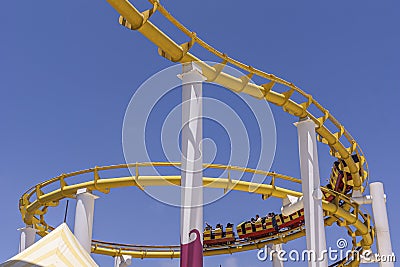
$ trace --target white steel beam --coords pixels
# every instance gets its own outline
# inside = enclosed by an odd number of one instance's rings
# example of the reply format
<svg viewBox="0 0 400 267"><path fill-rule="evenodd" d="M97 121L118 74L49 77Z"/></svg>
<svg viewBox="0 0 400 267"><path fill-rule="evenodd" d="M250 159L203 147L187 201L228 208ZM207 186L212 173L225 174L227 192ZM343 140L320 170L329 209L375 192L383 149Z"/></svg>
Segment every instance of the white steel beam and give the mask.
<svg viewBox="0 0 400 267"><path fill-rule="evenodd" d="M122 256L115 256L114 259L114 267L126 267L131 265L132 263L132 257L130 256L124 255L120 255Z"/></svg>
<svg viewBox="0 0 400 267"><path fill-rule="evenodd" d="M322 204L322 192L320 188L320 180L318 159L316 133L315 130L316 125L311 119L305 119L295 124L298 130L298 136L300 163L303 197L306 232L307 250L316 254L315 260L309 260L308 267L328 267L327 255L323 253L326 251L326 243L324 223Z"/></svg>
<svg viewBox="0 0 400 267"><path fill-rule="evenodd" d="M382 182L375 182L370 184L370 192L372 200L372 207L374 220L375 224L377 243L378 254L383 260L382 256L383 257L387 258L393 255L393 252L391 242L387 212L385 200L384 188ZM380 261L379 264L380 267L394 267L394 262L390 261Z"/></svg>
<svg viewBox="0 0 400 267"><path fill-rule="evenodd" d="M26 227L18 229L21 232L20 237L19 249L19 253L23 251L35 243L36 231L37 233L36 229L33 228L32 225L26 225Z"/></svg>
<svg viewBox="0 0 400 267"><path fill-rule="evenodd" d="M79 189L76 195L76 208L75 215L74 234L75 236L83 247L88 253L91 253L91 245L93 229L94 201L99 197L92 194L86 189Z"/></svg>
<svg viewBox="0 0 400 267"><path fill-rule="evenodd" d="M202 138L202 83L205 79L202 74L200 69L193 63L183 64L183 72L179 76L182 80L182 155L181 208L181 246L180 267L203 267L203 211L202 154L201 144Z"/></svg>

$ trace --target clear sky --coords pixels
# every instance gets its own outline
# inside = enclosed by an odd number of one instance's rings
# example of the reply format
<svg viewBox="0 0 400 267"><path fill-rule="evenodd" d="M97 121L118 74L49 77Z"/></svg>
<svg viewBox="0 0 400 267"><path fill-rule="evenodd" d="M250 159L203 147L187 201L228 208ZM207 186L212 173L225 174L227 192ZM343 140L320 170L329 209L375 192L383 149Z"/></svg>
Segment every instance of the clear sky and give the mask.
<svg viewBox="0 0 400 267"><path fill-rule="evenodd" d="M104 1L1 1L0 6L0 149L1 153L0 176L2 187L0 198L1 221L0 236L0 263L17 253L19 236L16 229L23 226L18 208L18 200L24 191L37 183L63 173L96 166L124 163L121 134L125 111L134 92L148 77L173 64L158 56L156 47L137 32L130 32L118 25L118 14ZM393 0L377 1L364 0L327 2L315 1L187 1L163 1L170 12L201 37L230 56L291 81L312 95L338 118L362 146L370 166L370 181L384 181L388 201L389 217L394 251L400 255L398 202L395 198L400 185L398 175L399 127L400 67L399 3ZM143 244L179 244L179 209L163 205L136 189L125 188L112 191L110 195L102 195L96 203L94 238L109 241ZM279 200L263 200L248 194L233 193L205 208L205 219L213 224L230 221L236 224L256 214L279 209ZM272 170L299 177L299 169L296 129L292 124L297 120L275 106L271 106L275 118L277 133L277 148ZM266 266L257 260L256 251L205 259L205 266ZM320 145L320 164L322 181L328 176L333 161L326 148ZM334 246L338 237L347 237L344 229L333 226L327 229L328 245ZM135 260L133 265L148 266L178 266L178 261ZM48 221L54 225L62 223L64 201L58 208L49 212ZM180 42L188 41L176 32L157 14L154 18ZM305 240L301 239L284 246L288 249L305 247ZM106 257L94 256L101 266L110 266L113 259ZM68 225L73 229L73 200L68 218ZM208 54L196 48L204 60L214 60ZM208 137L219 134L210 126ZM141 8L149 7L145 1L137 1ZM300 266L296 262L286 266Z"/></svg>

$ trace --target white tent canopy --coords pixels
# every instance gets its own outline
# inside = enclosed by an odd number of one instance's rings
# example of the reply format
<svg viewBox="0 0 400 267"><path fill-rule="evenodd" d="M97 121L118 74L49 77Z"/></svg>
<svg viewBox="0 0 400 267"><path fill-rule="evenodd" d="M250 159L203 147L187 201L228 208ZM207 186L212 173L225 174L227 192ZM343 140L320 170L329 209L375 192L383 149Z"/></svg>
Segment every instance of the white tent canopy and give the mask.
<svg viewBox="0 0 400 267"><path fill-rule="evenodd" d="M98 266L94 260L90 256L83 248L65 223L62 224L46 236L25 250L4 263L0 265L0 267L22 267L35 266L39 267L44 266L48 266L65 267L63 266L74 267L78 266L87 267L93 267Z"/></svg>

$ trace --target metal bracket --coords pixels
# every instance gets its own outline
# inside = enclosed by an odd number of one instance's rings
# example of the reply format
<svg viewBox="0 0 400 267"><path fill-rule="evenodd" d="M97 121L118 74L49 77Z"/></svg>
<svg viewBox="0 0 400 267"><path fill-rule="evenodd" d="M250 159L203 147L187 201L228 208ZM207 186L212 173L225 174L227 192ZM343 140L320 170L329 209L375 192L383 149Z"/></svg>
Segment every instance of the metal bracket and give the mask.
<svg viewBox="0 0 400 267"><path fill-rule="evenodd" d="M272 89L275 84L275 82L273 81L268 82L270 83L266 83L261 85L264 89L265 90L262 92L265 99L267 95Z"/></svg>
<svg viewBox="0 0 400 267"><path fill-rule="evenodd" d="M231 168L232 167L228 166L228 181L226 187L224 189L224 194L226 194L231 188L232 181L231 178Z"/></svg>
<svg viewBox="0 0 400 267"><path fill-rule="evenodd" d="M224 53L224 58L223 62L213 65L212 67L215 68L216 72L215 76L213 78L207 79L208 82L212 82L215 81L227 64L227 57Z"/></svg>
<svg viewBox="0 0 400 267"><path fill-rule="evenodd" d="M236 92L243 92L245 88L246 87L253 76L254 74L255 73L251 72L249 73L248 74L241 77L240 78L241 82L242 80L242 85L241 89ZM253 67L249 66L250 69L253 69L251 68Z"/></svg>
<svg viewBox="0 0 400 267"><path fill-rule="evenodd" d="M138 164L136 161L135 168L135 173L134 180L137 186L140 190L144 191L144 187L140 184L138 179L139 177L139 173Z"/></svg>
<svg viewBox="0 0 400 267"><path fill-rule="evenodd" d="M180 57L178 58L174 58L166 52L160 48L158 48L158 53L163 57L173 62L181 62L186 55L194 44L196 40L196 33L194 32L192 32L191 39L190 41L182 44L180 46L182 50L182 53Z"/></svg>
<svg viewBox="0 0 400 267"><path fill-rule="evenodd" d="M98 166L95 166L94 171L94 186L96 190L101 192L107 194L111 191L110 190L109 188L104 188L104 189L98 186L98 181L101 179L98 173Z"/></svg>
<svg viewBox="0 0 400 267"><path fill-rule="evenodd" d="M122 16L119 17L119 24L131 30L139 30L143 25L147 23L148 19L155 13L159 5L158 1L157 1L155 2L154 3L153 8L147 10L141 13L143 18L142 22L138 25L132 25L127 19Z"/></svg>

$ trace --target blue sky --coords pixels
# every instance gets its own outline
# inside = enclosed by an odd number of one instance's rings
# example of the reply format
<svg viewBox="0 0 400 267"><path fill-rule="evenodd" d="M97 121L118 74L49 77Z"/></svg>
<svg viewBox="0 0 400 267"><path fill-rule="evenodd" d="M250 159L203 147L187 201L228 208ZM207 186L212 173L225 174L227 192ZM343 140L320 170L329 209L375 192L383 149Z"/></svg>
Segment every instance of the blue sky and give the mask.
<svg viewBox="0 0 400 267"><path fill-rule="evenodd" d="M118 24L118 14L104 1L3 1L0 5L0 143L1 153L0 176L2 187L0 202L2 225L0 262L17 253L19 236L16 229L22 226L17 200L25 190L37 183L62 173L100 165L124 163L121 139L123 118L131 96L140 85L153 74L172 64L157 55L157 48L137 32L129 32ZM397 165L399 147L398 100L400 96L400 36L398 32L400 3L393 1L338 1L326 3L319 1L262 1L256 2L203 0L205 1L165 1L165 6L188 27L217 48L238 59L291 81L311 94L340 120L362 146L370 166L371 181L383 181L388 197L389 216L394 251L398 253L400 231L396 226L400 216L397 212L395 197L399 187ZM179 244L179 210L159 203L137 189L123 188L102 196L97 202L95 215L94 238L110 241L146 244ZM230 221L237 223L265 210L278 209L279 200L263 201L249 194L232 193L225 198L205 208L205 219L213 223ZM296 128L291 124L297 120L271 105L277 128L277 148L272 170L299 177ZM257 261L255 251L230 256L207 258L204 266L266 266ZM327 177L333 160L325 147L319 146L321 177ZM188 41L164 21L159 14L153 18L179 42ZM328 244L334 245L338 237L346 236L344 230L333 226L327 229ZM134 260L142 266L177 266L177 261ZM62 221L63 202L59 208L49 213L48 220L55 225ZM301 239L284 246L286 248L304 248L305 240ZM112 265L112 258L95 256L101 266ZM196 47L195 51L206 60L215 59ZM73 207L68 216L68 224L73 227ZM148 8L147 1L137 1L139 7ZM215 134L211 126L208 136Z"/></svg>

